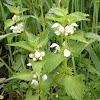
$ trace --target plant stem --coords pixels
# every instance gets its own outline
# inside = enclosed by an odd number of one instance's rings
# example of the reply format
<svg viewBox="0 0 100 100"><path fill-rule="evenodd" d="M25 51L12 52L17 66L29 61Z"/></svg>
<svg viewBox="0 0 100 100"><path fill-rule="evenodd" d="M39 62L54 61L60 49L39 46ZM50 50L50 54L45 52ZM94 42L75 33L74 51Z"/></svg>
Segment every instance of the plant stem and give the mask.
<svg viewBox="0 0 100 100"><path fill-rule="evenodd" d="M6 67L11 73L12 75L13 73L13 71L11 69L1 57L0 59L4 64Z"/></svg>
<svg viewBox="0 0 100 100"><path fill-rule="evenodd" d="M75 63L74 56L72 56L72 61L74 69L74 72L76 76L76 68Z"/></svg>

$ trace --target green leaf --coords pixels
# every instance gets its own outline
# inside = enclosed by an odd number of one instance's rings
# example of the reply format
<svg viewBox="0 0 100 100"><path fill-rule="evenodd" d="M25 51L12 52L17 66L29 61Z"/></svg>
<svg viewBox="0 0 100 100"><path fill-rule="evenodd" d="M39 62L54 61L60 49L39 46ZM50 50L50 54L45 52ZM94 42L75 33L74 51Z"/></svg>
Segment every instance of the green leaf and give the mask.
<svg viewBox="0 0 100 100"><path fill-rule="evenodd" d="M13 46L17 46L30 51L34 51L34 48L31 46L30 46L28 42L24 41L19 41L21 42L17 42L10 44L7 45Z"/></svg>
<svg viewBox="0 0 100 100"><path fill-rule="evenodd" d="M16 3L19 3L21 1L19 0L6 0L7 3L13 5Z"/></svg>
<svg viewBox="0 0 100 100"><path fill-rule="evenodd" d="M30 59L29 61L32 65L32 67L36 72L38 76L39 80L40 78L41 71L44 66L44 61L38 61L36 62Z"/></svg>
<svg viewBox="0 0 100 100"><path fill-rule="evenodd" d="M0 82L2 82L7 78L0 78Z"/></svg>
<svg viewBox="0 0 100 100"><path fill-rule="evenodd" d="M84 33L80 31L75 32L72 36L68 36L64 38L75 40L77 40L84 43L88 43L84 37L83 33L84 35Z"/></svg>
<svg viewBox="0 0 100 100"><path fill-rule="evenodd" d="M77 76L66 76L62 82L62 83L65 87L66 93L69 95L67 96L72 96L73 99L82 100L83 100L83 96L85 88L85 86L83 80L82 80L80 75L75 75Z"/></svg>
<svg viewBox="0 0 100 100"><path fill-rule="evenodd" d="M19 14L30 9L25 8L23 8L20 12L20 7L19 6L15 7L17 6L13 6L3 3L10 11L12 13Z"/></svg>
<svg viewBox="0 0 100 100"><path fill-rule="evenodd" d="M9 27L16 23L17 22L15 22L11 19L7 19L5 22L5 27L4 28L5 30Z"/></svg>
<svg viewBox="0 0 100 100"><path fill-rule="evenodd" d="M48 53L44 59L45 63L45 66L43 68L43 72L45 73L49 73L57 67L65 58L63 57L64 56L59 54L55 53L57 54L53 53Z"/></svg>
<svg viewBox="0 0 100 100"><path fill-rule="evenodd" d="M22 80L31 81L33 79L33 75L32 71L31 71L27 69L23 71L14 75L7 80L15 79L19 79Z"/></svg>
<svg viewBox="0 0 100 100"><path fill-rule="evenodd" d="M87 49L94 64L98 72L100 73L100 61L94 51L92 47L90 45L85 49Z"/></svg>
<svg viewBox="0 0 100 100"><path fill-rule="evenodd" d="M95 39L96 40L100 41L100 36L98 34L92 33L85 33L85 38Z"/></svg>
<svg viewBox="0 0 100 100"><path fill-rule="evenodd" d="M48 30L46 30L44 31L38 35L39 39L39 47L43 47L47 44L48 38Z"/></svg>
<svg viewBox="0 0 100 100"><path fill-rule="evenodd" d="M11 33L7 33L9 34L1 35L0 36L0 40L1 40L7 37L11 37L18 36L20 34Z"/></svg>

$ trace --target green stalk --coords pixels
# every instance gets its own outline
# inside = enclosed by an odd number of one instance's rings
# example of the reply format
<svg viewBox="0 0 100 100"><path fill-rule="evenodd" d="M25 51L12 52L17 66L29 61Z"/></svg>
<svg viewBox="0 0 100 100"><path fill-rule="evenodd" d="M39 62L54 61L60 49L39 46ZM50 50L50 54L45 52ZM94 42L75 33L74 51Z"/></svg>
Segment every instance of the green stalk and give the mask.
<svg viewBox="0 0 100 100"><path fill-rule="evenodd" d="M13 73L13 71L12 70L1 57L0 60L1 61L2 61L6 67L11 73L12 75Z"/></svg>
<svg viewBox="0 0 100 100"><path fill-rule="evenodd" d="M74 69L74 72L76 76L76 69L74 56L72 56L72 61Z"/></svg>

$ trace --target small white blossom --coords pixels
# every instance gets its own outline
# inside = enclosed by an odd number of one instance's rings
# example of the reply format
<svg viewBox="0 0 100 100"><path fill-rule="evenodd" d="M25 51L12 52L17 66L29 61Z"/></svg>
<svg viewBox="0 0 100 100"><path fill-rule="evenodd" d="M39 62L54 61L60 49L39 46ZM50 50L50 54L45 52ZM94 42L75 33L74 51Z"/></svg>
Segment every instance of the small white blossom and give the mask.
<svg viewBox="0 0 100 100"><path fill-rule="evenodd" d="M59 31L56 31L54 32L57 36L61 34Z"/></svg>
<svg viewBox="0 0 100 100"><path fill-rule="evenodd" d="M39 60L43 60L42 56L41 58L40 56Z"/></svg>
<svg viewBox="0 0 100 100"><path fill-rule="evenodd" d="M44 81L47 80L47 75L45 73L42 77L43 82Z"/></svg>
<svg viewBox="0 0 100 100"><path fill-rule="evenodd" d="M56 24L52 24L54 25L50 28L55 28L61 25L58 23L54 23Z"/></svg>
<svg viewBox="0 0 100 100"><path fill-rule="evenodd" d="M57 99L59 97L57 93L56 96Z"/></svg>
<svg viewBox="0 0 100 100"><path fill-rule="evenodd" d="M35 57L38 58L40 57L40 52L36 51L35 53Z"/></svg>
<svg viewBox="0 0 100 100"><path fill-rule="evenodd" d="M39 84L38 81L37 81L33 79L31 83L32 84L34 84L36 86Z"/></svg>
<svg viewBox="0 0 100 100"><path fill-rule="evenodd" d="M38 60L34 57L33 56L33 61L37 61Z"/></svg>
<svg viewBox="0 0 100 100"><path fill-rule="evenodd" d="M32 64L30 63L28 63L27 66L32 66Z"/></svg>
<svg viewBox="0 0 100 100"><path fill-rule="evenodd" d="M75 23L72 23L71 26L73 26L77 27L79 26Z"/></svg>
<svg viewBox="0 0 100 100"><path fill-rule="evenodd" d="M69 57L71 54L71 52L69 50L65 49L64 51L64 55L65 57Z"/></svg>
<svg viewBox="0 0 100 100"><path fill-rule="evenodd" d="M69 32L70 34L71 28L70 30L70 26L66 26L65 29L66 37Z"/></svg>
<svg viewBox="0 0 100 100"><path fill-rule="evenodd" d="M12 20L18 22L16 21L20 21L20 16L14 15L12 18Z"/></svg>
<svg viewBox="0 0 100 100"><path fill-rule="evenodd" d="M34 73L33 78L37 78L37 75L35 74Z"/></svg>
<svg viewBox="0 0 100 100"><path fill-rule="evenodd" d="M34 56L34 54L30 53L29 56L31 58L35 57Z"/></svg>
<svg viewBox="0 0 100 100"><path fill-rule="evenodd" d="M40 55L41 57L45 56L45 52L41 52Z"/></svg>
<svg viewBox="0 0 100 100"><path fill-rule="evenodd" d="M64 33L64 28L61 24L59 27L59 31L62 33Z"/></svg>
<svg viewBox="0 0 100 100"><path fill-rule="evenodd" d="M23 27L24 26L23 23L19 23L19 24L15 26L11 26L10 29L11 30L13 30L13 33L20 33L24 30Z"/></svg>
<svg viewBox="0 0 100 100"><path fill-rule="evenodd" d="M54 43L50 46L50 48L54 48L54 46L56 50L55 53L58 51L60 51L60 48L58 44Z"/></svg>

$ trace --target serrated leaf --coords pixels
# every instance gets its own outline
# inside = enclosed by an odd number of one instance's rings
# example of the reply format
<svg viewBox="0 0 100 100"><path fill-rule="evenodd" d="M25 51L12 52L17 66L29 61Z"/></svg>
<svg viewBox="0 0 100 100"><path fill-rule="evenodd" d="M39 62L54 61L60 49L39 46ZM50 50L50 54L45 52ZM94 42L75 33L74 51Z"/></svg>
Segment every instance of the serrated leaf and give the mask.
<svg viewBox="0 0 100 100"><path fill-rule="evenodd" d="M85 33L85 38L95 39L96 40L100 41L100 36L98 34L92 33Z"/></svg>
<svg viewBox="0 0 100 100"><path fill-rule="evenodd" d="M64 38L75 40L77 40L84 43L88 43L84 37L83 33L84 35L84 33L80 31L75 32L72 36L68 36Z"/></svg>
<svg viewBox="0 0 100 100"><path fill-rule="evenodd" d="M28 42L24 41L19 41L21 42L17 42L10 44L7 45L13 46L17 46L30 51L34 51L34 48L31 46L30 46Z"/></svg>
<svg viewBox="0 0 100 100"><path fill-rule="evenodd" d="M19 14L30 9L25 8L23 8L20 12L20 7L19 6L15 7L17 6L13 6L3 3L10 11L12 13Z"/></svg>
<svg viewBox="0 0 100 100"><path fill-rule="evenodd" d="M44 60L45 62L45 66L43 68L43 72L45 73L49 73L57 67L65 58L63 57L64 56L59 54L55 53L57 54L53 53L48 53L45 58Z"/></svg>
<svg viewBox="0 0 100 100"><path fill-rule="evenodd" d="M83 100L83 96L85 91L83 90L85 90L85 86L83 80L82 80L80 75L75 75L77 76L66 76L63 81L62 83L65 87L66 93L69 95L67 96L72 96L73 99L82 100Z"/></svg>
<svg viewBox="0 0 100 100"><path fill-rule="evenodd" d="M31 81L33 79L33 75L32 71L31 71L27 69L23 71L14 75L7 80L15 79L19 79L22 80Z"/></svg>
<svg viewBox="0 0 100 100"><path fill-rule="evenodd" d="M16 23L17 22L15 22L11 19L7 19L5 22L5 27L4 28L5 30L9 27Z"/></svg>
<svg viewBox="0 0 100 100"><path fill-rule="evenodd" d="M0 36L0 40L1 40L7 37L11 37L18 36L20 34L12 33L7 33L9 34L1 35Z"/></svg>

